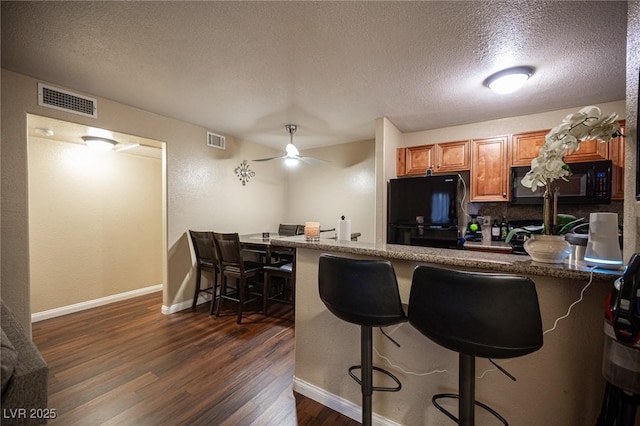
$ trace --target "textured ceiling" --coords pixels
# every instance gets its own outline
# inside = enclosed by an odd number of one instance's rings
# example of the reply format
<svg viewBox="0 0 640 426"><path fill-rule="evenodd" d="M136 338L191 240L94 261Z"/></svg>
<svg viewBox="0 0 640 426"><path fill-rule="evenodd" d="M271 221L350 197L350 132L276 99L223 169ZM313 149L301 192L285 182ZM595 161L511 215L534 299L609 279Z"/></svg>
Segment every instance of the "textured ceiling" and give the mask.
<svg viewBox="0 0 640 426"><path fill-rule="evenodd" d="M280 148L289 140L284 125L291 122L300 125L294 141L301 149L374 138L376 117L386 116L403 132L408 132L625 99L626 2L544 2L540 1L410 2L17 2L1 1L1 67L62 86L202 126L213 131ZM496 95L481 84L493 72L515 65L531 65L537 71L524 88L512 95Z"/></svg>

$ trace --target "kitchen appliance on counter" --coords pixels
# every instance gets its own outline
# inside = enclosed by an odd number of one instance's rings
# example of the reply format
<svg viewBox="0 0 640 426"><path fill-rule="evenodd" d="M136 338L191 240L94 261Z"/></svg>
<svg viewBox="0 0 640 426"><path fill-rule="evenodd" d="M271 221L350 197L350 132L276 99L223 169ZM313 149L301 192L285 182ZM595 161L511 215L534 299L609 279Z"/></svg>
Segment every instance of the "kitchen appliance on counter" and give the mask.
<svg viewBox="0 0 640 426"><path fill-rule="evenodd" d="M461 176L448 174L390 179L388 186L388 210L387 243L420 246L455 248L461 248L462 244L459 226L462 222L461 198L464 193Z"/></svg>
<svg viewBox="0 0 640 426"><path fill-rule="evenodd" d="M566 181L559 179L554 182L559 188L558 205L610 204L611 200L612 170L612 161L608 160L596 161L569 164L571 174ZM511 197L510 203L514 205L542 205L544 188L539 188L534 192L520 183L522 179L530 169L530 166L512 168L510 177Z"/></svg>
<svg viewBox="0 0 640 426"><path fill-rule="evenodd" d="M589 235L584 257L586 264L590 266L595 266L607 269L619 269L623 264L618 235L618 213L602 212L590 214L589 227Z"/></svg>
<svg viewBox="0 0 640 426"><path fill-rule="evenodd" d="M466 227L466 231L464 237L465 241L482 241L483 238L482 233L482 227L477 214L470 214L471 219L468 223Z"/></svg>
<svg viewBox="0 0 640 426"><path fill-rule="evenodd" d="M632 257L622 276L615 281L606 302L605 315L605 339L603 353L603 374L607 382L603 402L602 409L597 421L597 426L634 426L637 409L640 404L640 254L635 253Z"/></svg>

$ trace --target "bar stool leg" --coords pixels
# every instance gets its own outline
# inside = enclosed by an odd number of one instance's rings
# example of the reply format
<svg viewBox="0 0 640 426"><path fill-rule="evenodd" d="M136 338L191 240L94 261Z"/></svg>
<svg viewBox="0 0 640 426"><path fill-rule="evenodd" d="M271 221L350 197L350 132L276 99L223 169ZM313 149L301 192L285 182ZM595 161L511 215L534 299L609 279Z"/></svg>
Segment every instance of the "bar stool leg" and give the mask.
<svg viewBox="0 0 640 426"><path fill-rule="evenodd" d="M475 383L475 358L474 356L461 353L459 356L459 405L459 424L463 426L474 426Z"/></svg>
<svg viewBox="0 0 640 426"><path fill-rule="evenodd" d="M361 388L363 405L362 414L362 425L369 426L372 424L372 404L373 382L372 344L372 327L368 326L361 326L361 382L362 380Z"/></svg>

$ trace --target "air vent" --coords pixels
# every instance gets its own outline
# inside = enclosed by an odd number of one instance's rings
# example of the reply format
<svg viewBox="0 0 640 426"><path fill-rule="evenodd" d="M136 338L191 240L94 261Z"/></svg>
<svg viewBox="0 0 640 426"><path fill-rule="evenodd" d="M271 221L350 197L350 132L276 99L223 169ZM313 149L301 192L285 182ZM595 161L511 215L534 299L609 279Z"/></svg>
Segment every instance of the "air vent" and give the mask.
<svg viewBox="0 0 640 426"><path fill-rule="evenodd" d="M221 149L225 149L226 147L226 140L224 136L219 135L209 132L207 132L207 146L216 148Z"/></svg>
<svg viewBox="0 0 640 426"><path fill-rule="evenodd" d="M40 83L38 83L38 104L42 106L94 118L97 118L97 103L96 99L91 98Z"/></svg>

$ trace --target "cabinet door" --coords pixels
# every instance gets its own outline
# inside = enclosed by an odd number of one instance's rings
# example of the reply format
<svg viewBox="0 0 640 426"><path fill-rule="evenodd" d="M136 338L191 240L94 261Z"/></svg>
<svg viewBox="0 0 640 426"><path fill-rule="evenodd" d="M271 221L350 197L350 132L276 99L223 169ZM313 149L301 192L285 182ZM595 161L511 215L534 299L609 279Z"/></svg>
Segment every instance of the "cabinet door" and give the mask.
<svg viewBox="0 0 640 426"><path fill-rule="evenodd" d="M587 161L607 160L609 157L609 144L600 142L595 140L588 140L580 143L579 149L570 155L565 155L564 160L567 163L571 163Z"/></svg>
<svg viewBox="0 0 640 426"><path fill-rule="evenodd" d="M541 131L529 132L525 133L515 134L512 137L511 162L511 166L530 166L533 159L538 156L540 148L545 143L545 137L549 130L543 130Z"/></svg>
<svg viewBox="0 0 640 426"><path fill-rule="evenodd" d="M611 140L609 143L609 158L612 162L612 200L624 200L624 138L619 137ZM625 123L623 120L620 124L620 131L625 135Z"/></svg>
<svg viewBox="0 0 640 426"><path fill-rule="evenodd" d="M397 150L396 167L396 173L397 177L401 177L406 175L406 148L398 148Z"/></svg>
<svg viewBox="0 0 640 426"><path fill-rule="evenodd" d="M471 191L470 201L475 202L485 202L508 201L508 183L507 162L508 136L472 140L471 145L471 154L470 193Z"/></svg>
<svg viewBox="0 0 640 426"><path fill-rule="evenodd" d="M465 171L470 169L470 142L468 141L460 141L444 143L436 145L436 155L437 161L436 172L450 172Z"/></svg>
<svg viewBox="0 0 640 426"><path fill-rule="evenodd" d="M406 175L424 175L427 169L433 169L435 163L434 159L435 151L435 145L423 145L406 148L406 156L405 171Z"/></svg>

